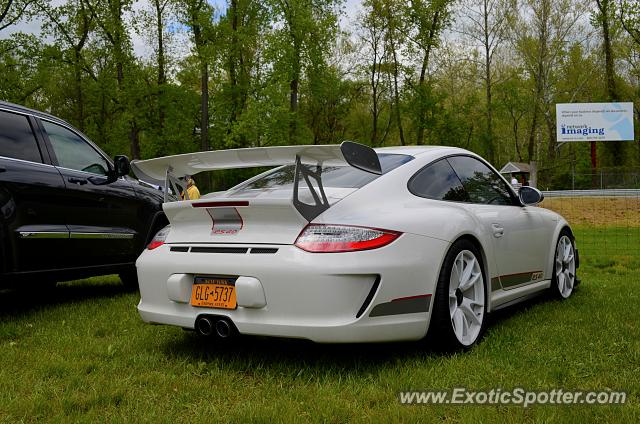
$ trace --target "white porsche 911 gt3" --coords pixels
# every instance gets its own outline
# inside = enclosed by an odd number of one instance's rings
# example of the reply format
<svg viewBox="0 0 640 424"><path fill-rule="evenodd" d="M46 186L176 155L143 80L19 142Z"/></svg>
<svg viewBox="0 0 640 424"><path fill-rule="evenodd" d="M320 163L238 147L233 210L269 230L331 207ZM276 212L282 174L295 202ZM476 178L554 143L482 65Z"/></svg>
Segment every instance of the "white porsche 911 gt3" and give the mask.
<svg viewBox="0 0 640 424"><path fill-rule="evenodd" d="M141 179L165 180L165 213L171 225L158 233L137 261L141 299L138 308L143 321L194 329L202 335L226 338L236 333L309 339L318 342L369 342L422 339L429 331L440 345L452 349L469 348L481 338L490 312L549 289L563 299L571 295L577 283L578 256L572 231L560 214L534 206L543 199L539 190L523 186L518 193L481 157L460 148L429 146L374 149L347 141L340 145L255 148L194 153L133 162L132 167ZM181 200L170 193L185 193L178 177L209 170L277 166L226 191L208 194L197 200Z"/></svg>

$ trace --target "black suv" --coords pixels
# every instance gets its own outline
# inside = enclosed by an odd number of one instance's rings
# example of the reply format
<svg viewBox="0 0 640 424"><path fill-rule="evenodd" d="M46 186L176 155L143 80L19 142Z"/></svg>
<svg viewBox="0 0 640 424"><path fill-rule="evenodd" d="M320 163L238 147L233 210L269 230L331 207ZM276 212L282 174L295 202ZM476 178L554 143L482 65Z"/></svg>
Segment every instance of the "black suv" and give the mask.
<svg viewBox="0 0 640 424"><path fill-rule="evenodd" d="M124 156L118 156L112 161L84 135L65 122L50 115L5 102L0 102L0 287L26 280L45 283L107 274L118 273L125 284L132 288L137 286L135 261L155 233L169 223L162 211L163 193L156 188L127 176L129 172L129 160Z"/></svg>

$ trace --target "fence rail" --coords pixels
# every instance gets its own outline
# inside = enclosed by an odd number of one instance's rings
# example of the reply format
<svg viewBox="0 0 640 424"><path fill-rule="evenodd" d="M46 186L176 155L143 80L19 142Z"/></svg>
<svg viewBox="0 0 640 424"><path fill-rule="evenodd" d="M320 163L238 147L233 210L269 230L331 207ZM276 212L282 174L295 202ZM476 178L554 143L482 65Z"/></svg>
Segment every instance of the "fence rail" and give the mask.
<svg viewBox="0 0 640 424"><path fill-rule="evenodd" d="M568 221L574 231L581 256L584 260L626 261L631 260L640 267L638 260L640 256L640 189L592 189L586 190L543 191L545 199L540 206L558 212Z"/></svg>
<svg viewBox="0 0 640 424"><path fill-rule="evenodd" d="M545 191L542 192L546 198L559 197L635 197L640 198L640 189L589 189L587 190L567 190Z"/></svg>

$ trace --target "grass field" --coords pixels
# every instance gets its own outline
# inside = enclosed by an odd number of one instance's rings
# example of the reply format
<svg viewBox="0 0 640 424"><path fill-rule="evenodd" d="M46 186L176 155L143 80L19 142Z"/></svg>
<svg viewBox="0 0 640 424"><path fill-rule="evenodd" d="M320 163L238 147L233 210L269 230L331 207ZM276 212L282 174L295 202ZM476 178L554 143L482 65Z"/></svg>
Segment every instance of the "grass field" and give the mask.
<svg viewBox="0 0 640 424"><path fill-rule="evenodd" d="M583 259L607 262L614 259L640 259L640 198L636 197L562 197L545 199L541 206L560 213L571 225L576 237L581 255Z"/></svg>
<svg viewBox="0 0 640 424"><path fill-rule="evenodd" d="M640 345L639 306L640 259L623 255L583 261L580 274L583 283L571 299L563 302L543 298L494 314L484 341L468 354L440 355L421 342L371 345L321 345L300 341L247 337L229 345L218 345L199 339L195 334L168 327L143 325L134 309L139 295L125 292L114 276L62 284L51 294L38 295L34 290L0 292L0 422L40 421L121 422L247 422L316 421L337 423L353 421L502 422L640 422ZM508 389L623 390L628 392L627 404L608 406L483 406L459 405L401 406L397 392L410 389L449 389L462 386L472 390ZM634 239L633 248L640 249L640 239Z"/></svg>

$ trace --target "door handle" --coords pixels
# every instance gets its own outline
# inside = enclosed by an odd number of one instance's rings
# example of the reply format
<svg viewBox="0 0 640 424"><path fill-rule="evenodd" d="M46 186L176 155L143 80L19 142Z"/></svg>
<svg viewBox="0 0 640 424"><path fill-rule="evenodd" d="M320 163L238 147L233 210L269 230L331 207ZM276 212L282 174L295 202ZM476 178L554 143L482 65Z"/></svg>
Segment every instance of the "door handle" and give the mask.
<svg viewBox="0 0 640 424"><path fill-rule="evenodd" d="M504 234L504 228L498 224L492 224L492 228L494 237L499 238L503 236Z"/></svg>
<svg viewBox="0 0 640 424"><path fill-rule="evenodd" d="M82 178L71 177L67 179L71 183L77 184L79 185L83 185L87 184L87 180Z"/></svg>
<svg viewBox="0 0 640 424"><path fill-rule="evenodd" d="M6 169L5 168L1 168L0 166L0 173L6 172Z"/></svg>

